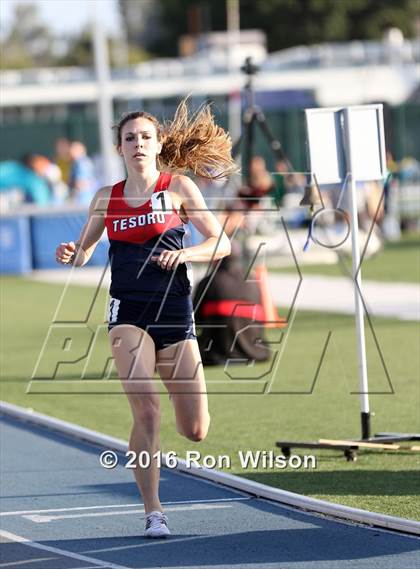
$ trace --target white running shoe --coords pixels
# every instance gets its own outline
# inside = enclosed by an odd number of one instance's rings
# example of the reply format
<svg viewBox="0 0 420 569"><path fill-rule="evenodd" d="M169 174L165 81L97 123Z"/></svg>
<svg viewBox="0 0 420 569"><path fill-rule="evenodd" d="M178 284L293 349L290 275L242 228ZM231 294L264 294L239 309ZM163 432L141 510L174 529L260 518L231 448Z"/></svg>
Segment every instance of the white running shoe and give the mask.
<svg viewBox="0 0 420 569"><path fill-rule="evenodd" d="M144 535L149 538L165 538L170 535L170 531L167 524L168 522L167 516L162 512L158 511L153 511L146 515L146 523Z"/></svg>

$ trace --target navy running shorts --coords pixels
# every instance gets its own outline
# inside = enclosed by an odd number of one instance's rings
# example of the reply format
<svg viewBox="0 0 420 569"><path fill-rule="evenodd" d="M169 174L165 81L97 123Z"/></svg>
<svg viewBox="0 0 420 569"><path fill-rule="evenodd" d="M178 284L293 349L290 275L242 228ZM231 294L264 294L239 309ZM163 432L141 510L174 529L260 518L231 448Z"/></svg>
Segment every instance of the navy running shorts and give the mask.
<svg viewBox="0 0 420 569"><path fill-rule="evenodd" d="M115 298L111 297L108 314L108 332L117 325L126 324L134 325L146 331L152 337L157 351L183 340L190 339L197 339L195 327L194 315L191 295L168 297L163 301L135 301Z"/></svg>

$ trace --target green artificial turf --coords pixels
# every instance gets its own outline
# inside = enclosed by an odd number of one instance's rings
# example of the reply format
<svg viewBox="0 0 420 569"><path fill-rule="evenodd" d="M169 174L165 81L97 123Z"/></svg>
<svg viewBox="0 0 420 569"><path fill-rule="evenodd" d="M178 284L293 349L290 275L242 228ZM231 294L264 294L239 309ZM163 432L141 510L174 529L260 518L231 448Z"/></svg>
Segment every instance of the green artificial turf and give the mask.
<svg viewBox="0 0 420 569"><path fill-rule="evenodd" d="M363 260L361 267L361 271L362 279L378 281L420 283L420 236L415 234L409 234L397 242L387 242L382 250L370 258ZM322 275L338 277L352 275L352 270L351 259L348 257L343 257L340 262L337 256L337 263L330 265L301 265L300 269L304 275L318 274ZM286 267L282 268L270 268L270 271L277 272L296 272L296 267Z"/></svg>
<svg viewBox="0 0 420 569"><path fill-rule="evenodd" d="M275 444L277 440L315 440L319 438L339 438L360 437L360 414L354 321L350 316L299 311L286 332L272 330L267 332L273 354L270 362L246 368L240 365L205 369L212 421L208 437L200 443L189 442L176 432L173 409L163 388L161 400L162 415L161 442L163 451L175 451L180 458L185 458L188 451L199 450L202 455L230 455L231 467L226 471L283 489L373 511L419 520L419 454L409 451L360 451L357 462L346 462L341 452L301 450L300 454L315 454L317 461L316 469L242 468L237 452L251 450L282 452ZM112 366L105 327L95 336L94 331L105 321L107 294L103 289L96 295L94 288L73 286L63 294L63 286L46 284L13 277L2 277L2 368L1 399L127 440L131 421L129 407ZM375 413L372 422L374 431L419 432L419 332L418 323L376 318L366 330L371 410ZM30 382L38 361L36 377ZM55 365L60 359L68 362ZM86 346L91 350L86 358ZM111 379L99 379L109 374Z"/></svg>

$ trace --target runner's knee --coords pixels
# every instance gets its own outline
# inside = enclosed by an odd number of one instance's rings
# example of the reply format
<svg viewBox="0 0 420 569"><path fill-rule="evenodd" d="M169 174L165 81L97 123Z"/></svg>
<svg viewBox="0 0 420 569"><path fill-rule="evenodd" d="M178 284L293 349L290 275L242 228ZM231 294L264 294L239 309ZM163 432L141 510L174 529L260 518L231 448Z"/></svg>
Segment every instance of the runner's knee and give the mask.
<svg viewBox="0 0 420 569"><path fill-rule="evenodd" d="M209 414L206 423L199 423L193 424L187 428L178 429L178 432L184 436L188 439L194 442L199 442L205 439L208 433L210 421L210 417Z"/></svg>

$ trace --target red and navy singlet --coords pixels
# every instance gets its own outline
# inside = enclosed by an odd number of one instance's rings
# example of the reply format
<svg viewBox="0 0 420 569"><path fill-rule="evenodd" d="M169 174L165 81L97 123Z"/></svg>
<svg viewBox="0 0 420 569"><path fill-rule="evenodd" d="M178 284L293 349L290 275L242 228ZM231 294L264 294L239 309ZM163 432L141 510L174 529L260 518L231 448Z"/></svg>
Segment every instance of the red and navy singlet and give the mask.
<svg viewBox="0 0 420 569"><path fill-rule="evenodd" d="M123 195L125 180L113 185L105 219L105 224L110 242L109 255L111 270L111 281L110 294L112 298L145 301L160 301L167 296L185 296L191 293L192 284L190 263L180 264L175 271L162 269L150 257L159 255L163 250L176 250L188 247L190 236L188 225L183 222L173 205L168 189L171 179L171 174L161 172L153 193L147 202L138 207L131 207L125 201Z"/></svg>

